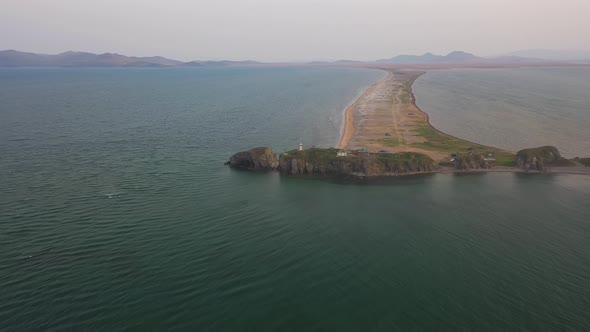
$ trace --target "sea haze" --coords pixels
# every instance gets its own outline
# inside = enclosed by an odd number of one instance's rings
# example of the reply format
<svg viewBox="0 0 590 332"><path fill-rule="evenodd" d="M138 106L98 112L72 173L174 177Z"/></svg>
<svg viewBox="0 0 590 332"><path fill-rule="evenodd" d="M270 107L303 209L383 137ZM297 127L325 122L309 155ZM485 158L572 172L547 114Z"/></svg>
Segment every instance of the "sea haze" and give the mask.
<svg viewBox="0 0 590 332"><path fill-rule="evenodd" d="M264 331L553 330L590 330L590 177L578 175L483 174L466 176L442 174L367 183L338 182L235 171L222 165L233 152L266 144L281 152L299 145L333 146L338 139L343 109L365 88L384 75L379 70L333 68L201 68L197 69L0 69L0 324L0 331L126 330Z"/></svg>
<svg viewBox="0 0 590 332"><path fill-rule="evenodd" d="M525 148L547 145L554 145L567 157L572 158L576 156L586 157L590 155L590 68L520 68L518 69L462 69L429 71L414 83L414 91L418 106L430 116L431 123L437 128L447 133L475 142L515 151Z"/></svg>

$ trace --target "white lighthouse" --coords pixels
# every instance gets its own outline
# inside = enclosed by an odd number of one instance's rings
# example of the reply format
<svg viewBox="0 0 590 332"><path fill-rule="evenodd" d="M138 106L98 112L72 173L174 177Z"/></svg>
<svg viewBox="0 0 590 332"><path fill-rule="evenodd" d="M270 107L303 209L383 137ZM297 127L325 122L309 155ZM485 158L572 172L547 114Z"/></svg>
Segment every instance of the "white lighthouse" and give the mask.
<svg viewBox="0 0 590 332"><path fill-rule="evenodd" d="M301 142L299 145L299 151L303 151L303 146Z"/></svg>

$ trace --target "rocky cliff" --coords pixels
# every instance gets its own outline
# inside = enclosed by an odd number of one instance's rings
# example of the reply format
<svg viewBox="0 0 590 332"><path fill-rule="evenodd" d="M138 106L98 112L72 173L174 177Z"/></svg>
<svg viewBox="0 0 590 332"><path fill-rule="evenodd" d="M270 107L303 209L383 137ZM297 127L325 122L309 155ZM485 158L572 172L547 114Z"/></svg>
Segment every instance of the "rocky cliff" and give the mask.
<svg viewBox="0 0 590 332"><path fill-rule="evenodd" d="M245 151L239 152L230 157L230 160L226 164L234 168L253 170L266 171L275 170L279 164L279 160L273 150L267 147L258 147Z"/></svg>
<svg viewBox="0 0 590 332"><path fill-rule="evenodd" d="M311 149L303 151L292 151L281 154L279 158L279 165L278 169L282 174L289 175L318 175L341 176L377 176L400 175L412 173L431 172L436 168L434 161L429 157L423 154L406 152L393 154L361 153L343 157L336 157L338 149Z"/></svg>
<svg viewBox="0 0 590 332"><path fill-rule="evenodd" d="M557 148L553 146L543 146L543 147L524 149L517 152L516 159L516 167L527 170L538 170L543 171L548 166L565 161L561 156Z"/></svg>
<svg viewBox="0 0 590 332"><path fill-rule="evenodd" d="M489 169L492 165L487 160L486 162L484 155L480 153L471 153L467 154L459 154L454 156L451 163L453 167L459 170Z"/></svg>
<svg viewBox="0 0 590 332"><path fill-rule="evenodd" d="M302 151L294 150L281 154L278 159L273 151L269 148L260 147L237 153L231 157L227 164L235 168L253 170L275 170L284 175L310 175L333 176L379 176L398 175L429 172L434 171L437 167L434 161L428 156L418 153L405 152L393 154L363 153L356 152L344 157L337 155L338 149L322 149L314 148Z"/></svg>

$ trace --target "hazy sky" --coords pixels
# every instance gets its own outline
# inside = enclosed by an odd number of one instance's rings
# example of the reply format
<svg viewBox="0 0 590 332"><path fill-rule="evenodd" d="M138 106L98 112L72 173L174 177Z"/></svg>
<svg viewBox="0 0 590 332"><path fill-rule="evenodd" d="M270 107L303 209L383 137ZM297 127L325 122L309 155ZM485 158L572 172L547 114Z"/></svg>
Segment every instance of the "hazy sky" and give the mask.
<svg viewBox="0 0 590 332"><path fill-rule="evenodd" d="M271 61L337 59L369 60L390 57L396 54L433 52L444 53L454 50L463 50L482 55L494 55L522 49L590 49L590 0L320 0L0 0L0 49L13 49L42 53L58 53L69 50L78 50L94 52L114 52L129 55L161 55L182 60L209 59L249 59Z"/></svg>

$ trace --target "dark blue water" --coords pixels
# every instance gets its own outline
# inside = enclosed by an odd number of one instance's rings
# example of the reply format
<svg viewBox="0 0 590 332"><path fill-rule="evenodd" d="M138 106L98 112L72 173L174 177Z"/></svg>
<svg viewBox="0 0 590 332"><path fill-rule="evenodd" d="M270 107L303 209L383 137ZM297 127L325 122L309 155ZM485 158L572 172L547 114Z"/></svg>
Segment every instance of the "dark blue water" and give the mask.
<svg viewBox="0 0 590 332"><path fill-rule="evenodd" d="M378 183L344 183L233 171L222 165L233 151L266 144L280 150L299 144L330 146L337 142L342 110L358 92L383 75L378 71L355 69L287 68L227 69L34 69L0 70L0 331L125 330L272 331L511 330L586 330L590 328L590 177L571 175L537 175L491 174L463 176L439 175L393 179Z"/></svg>

